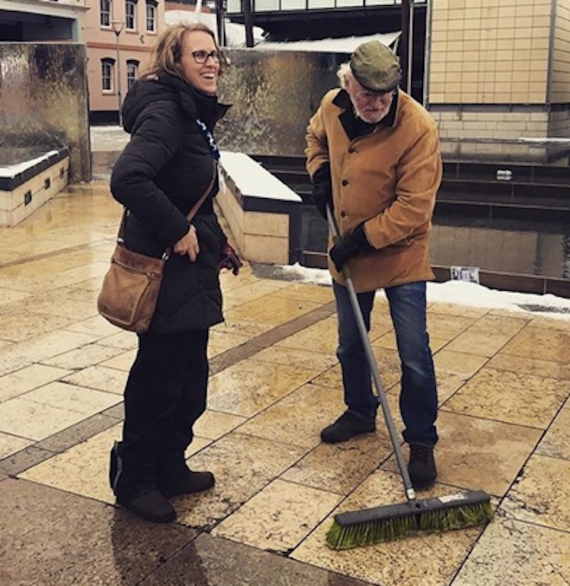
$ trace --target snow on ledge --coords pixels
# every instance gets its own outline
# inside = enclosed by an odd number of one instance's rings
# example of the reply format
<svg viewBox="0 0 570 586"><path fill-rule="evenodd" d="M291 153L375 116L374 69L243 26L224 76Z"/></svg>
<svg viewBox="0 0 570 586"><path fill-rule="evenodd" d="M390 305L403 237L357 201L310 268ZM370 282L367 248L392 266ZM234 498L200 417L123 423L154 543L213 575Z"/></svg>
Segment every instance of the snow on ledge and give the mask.
<svg viewBox="0 0 570 586"><path fill-rule="evenodd" d="M221 165L227 174L233 181L243 195L247 197L255 197L282 201L297 202L301 202L301 198L291 189L268 171L260 164L247 155L242 153L222 151L220 161Z"/></svg>
<svg viewBox="0 0 570 586"><path fill-rule="evenodd" d="M53 155L57 155L59 151L55 150L44 153L40 157L12 165L0 166L0 178L11 178L23 172Z"/></svg>
<svg viewBox="0 0 570 586"><path fill-rule="evenodd" d="M264 41L255 46L254 49L259 50L288 51L319 52L345 53L350 54L361 44L369 41L376 40L380 41L384 45L389 47L401 36L401 30L387 33L379 33L371 35L355 36L334 39L330 38L318 40L313 40L282 42L276 42Z"/></svg>

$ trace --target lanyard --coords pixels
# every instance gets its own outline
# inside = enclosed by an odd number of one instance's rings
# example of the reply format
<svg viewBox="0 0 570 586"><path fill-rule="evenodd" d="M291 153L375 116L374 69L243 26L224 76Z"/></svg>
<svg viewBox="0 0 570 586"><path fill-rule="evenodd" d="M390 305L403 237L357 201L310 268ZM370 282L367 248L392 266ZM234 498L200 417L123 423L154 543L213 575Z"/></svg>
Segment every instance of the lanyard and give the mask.
<svg viewBox="0 0 570 586"><path fill-rule="evenodd" d="M220 159L220 152L211 131L201 119L196 118L196 122L202 133L206 139L208 143L209 148L213 156L216 161Z"/></svg>

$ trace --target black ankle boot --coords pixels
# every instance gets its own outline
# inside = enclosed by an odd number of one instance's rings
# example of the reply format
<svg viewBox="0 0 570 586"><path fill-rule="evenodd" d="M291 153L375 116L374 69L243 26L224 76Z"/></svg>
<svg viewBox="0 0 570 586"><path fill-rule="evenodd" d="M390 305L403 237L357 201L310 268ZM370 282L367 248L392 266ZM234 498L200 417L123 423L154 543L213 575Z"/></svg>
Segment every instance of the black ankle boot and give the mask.
<svg viewBox="0 0 570 586"><path fill-rule="evenodd" d="M418 490L427 489L433 484L436 478L437 474L436 466L434 456L434 450L433 446L428 446L417 444L410 444L410 457L408 470L413 487Z"/></svg>
<svg viewBox="0 0 570 586"><path fill-rule="evenodd" d="M194 494L206 491L213 487L215 483L215 477L210 471L196 471L186 470L186 472L175 479L163 480L159 480L159 488L162 494L166 498L170 498L181 495L188 494Z"/></svg>
<svg viewBox="0 0 570 586"><path fill-rule="evenodd" d="M138 465L124 458L121 452L121 443L116 441L111 450L110 457L109 480L111 488L115 494L117 503L138 516L146 520L157 523L173 522L176 518L176 511L156 487L152 466L146 466L142 463Z"/></svg>
<svg viewBox="0 0 570 586"><path fill-rule="evenodd" d="M165 523L174 521L176 518L176 511L168 501L157 488L149 488L148 491L133 497L129 497L117 495L117 503L141 518L156 523Z"/></svg>
<svg viewBox="0 0 570 586"><path fill-rule="evenodd" d="M213 487L215 483L214 475L210 472L206 471L201 472L191 471L186 464L183 453L178 454L170 454L164 455L161 459L158 470L158 486L162 494L167 498L187 494L193 494L205 491Z"/></svg>

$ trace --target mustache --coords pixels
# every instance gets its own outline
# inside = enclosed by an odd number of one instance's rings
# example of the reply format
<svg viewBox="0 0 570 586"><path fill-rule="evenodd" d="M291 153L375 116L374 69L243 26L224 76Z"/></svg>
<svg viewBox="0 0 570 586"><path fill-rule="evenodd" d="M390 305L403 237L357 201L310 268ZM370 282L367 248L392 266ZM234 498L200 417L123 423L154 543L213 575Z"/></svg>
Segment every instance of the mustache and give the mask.
<svg viewBox="0 0 570 586"><path fill-rule="evenodd" d="M385 116L389 108L383 106L368 112L366 110L362 110L354 106L353 109L355 115L359 118L365 122L369 122L372 118L374 122L378 122L381 118Z"/></svg>

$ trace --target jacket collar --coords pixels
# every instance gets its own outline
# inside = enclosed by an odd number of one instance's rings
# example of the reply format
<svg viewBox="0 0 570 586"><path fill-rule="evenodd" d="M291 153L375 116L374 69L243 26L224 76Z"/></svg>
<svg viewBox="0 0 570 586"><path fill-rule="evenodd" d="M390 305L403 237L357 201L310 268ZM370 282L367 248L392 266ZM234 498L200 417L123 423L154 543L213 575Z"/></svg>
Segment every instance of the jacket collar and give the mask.
<svg viewBox="0 0 570 586"><path fill-rule="evenodd" d="M348 136L352 138L355 131L355 126L357 118L354 112L350 97L345 89L340 89L332 103L343 110L339 115L339 119ZM400 90L398 90L392 102L390 109L387 115L375 126L391 127L395 127L398 113L400 98Z"/></svg>
<svg viewBox="0 0 570 586"><path fill-rule="evenodd" d="M231 106L218 102L217 97L205 94L197 90L180 78L169 74L163 74L158 78L162 84L166 85L175 90L179 96L182 107L192 118L201 118L210 129L225 115Z"/></svg>

